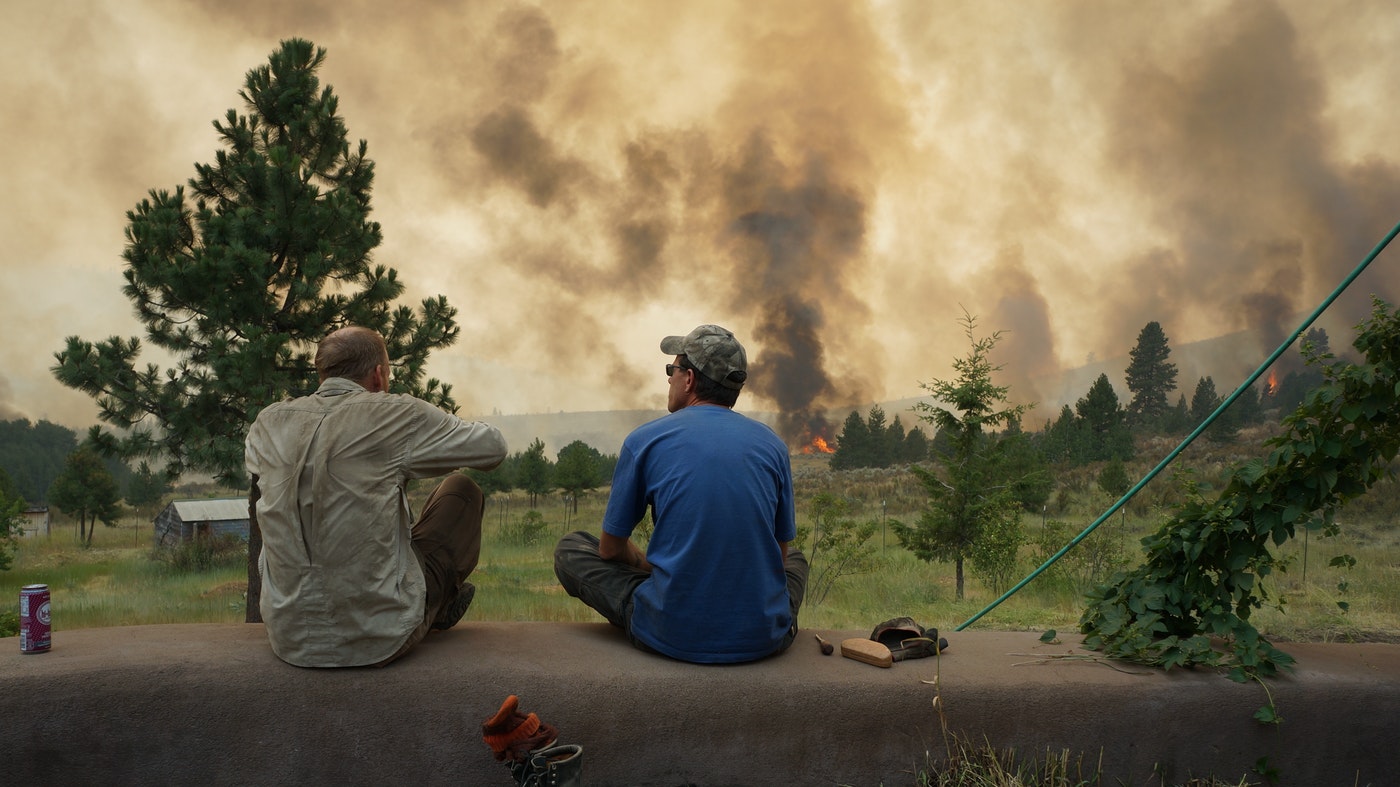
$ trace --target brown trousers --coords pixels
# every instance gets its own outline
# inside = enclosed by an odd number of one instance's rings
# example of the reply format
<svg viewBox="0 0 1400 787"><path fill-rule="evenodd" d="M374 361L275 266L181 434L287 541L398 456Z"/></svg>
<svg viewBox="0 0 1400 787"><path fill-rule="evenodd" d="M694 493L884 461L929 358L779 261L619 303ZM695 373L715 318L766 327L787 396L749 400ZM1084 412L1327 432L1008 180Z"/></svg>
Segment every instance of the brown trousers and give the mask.
<svg viewBox="0 0 1400 787"><path fill-rule="evenodd" d="M455 473L446 477L431 493L412 529L412 546L422 568L427 590L423 619L398 651L379 665L385 665L399 658L426 636L441 610L450 605L479 561L485 497L478 485L464 474Z"/></svg>

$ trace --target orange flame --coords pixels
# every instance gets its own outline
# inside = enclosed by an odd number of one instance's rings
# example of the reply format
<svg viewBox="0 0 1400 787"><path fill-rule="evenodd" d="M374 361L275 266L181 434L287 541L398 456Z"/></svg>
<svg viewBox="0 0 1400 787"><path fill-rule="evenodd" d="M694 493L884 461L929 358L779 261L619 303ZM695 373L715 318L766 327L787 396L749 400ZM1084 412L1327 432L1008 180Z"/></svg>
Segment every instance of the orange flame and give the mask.
<svg viewBox="0 0 1400 787"><path fill-rule="evenodd" d="M825 439L820 436L816 436L810 443L802 448L802 453L806 454L819 453L834 453L834 449L830 447Z"/></svg>
<svg viewBox="0 0 1400 787"><path fill-rule="evenodd" d="M1278 384L1277 373L1271 369L1266 384L1265 395L1272 396L1276 394L1278 390Z"/></svg>

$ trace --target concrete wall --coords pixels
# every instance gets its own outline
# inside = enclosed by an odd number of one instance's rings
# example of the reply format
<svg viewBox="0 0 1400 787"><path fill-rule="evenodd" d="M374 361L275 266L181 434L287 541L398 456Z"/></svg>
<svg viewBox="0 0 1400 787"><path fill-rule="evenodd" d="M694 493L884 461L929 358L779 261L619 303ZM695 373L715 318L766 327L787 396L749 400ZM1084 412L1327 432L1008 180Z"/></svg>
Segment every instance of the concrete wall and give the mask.
<svg viewBox="0 0 1400 787"><path fill-rule="evenodd" d="M1177 784L1206 773L1238 781L1265 757L1283 785L1393 784L1400 767L1400 645L1284 645L1300 662L1294 675L1269 684L1284 724L1263 726L1250 717L1267 700L1263 688L1205 672L1114 669L1065 644L1041 645L1035 632L945 632L952 644L945 656L878 668L821 652L808 630L785 656L750 665L715 667L681 664L635 651L607 624L484 623L467 620L449 632L436 633L406 659L387 668L316 671L287 666L271 656L261 624L151 626L55 632L52 652L22 656L16 638L0 639L0 775L6 784L409 784L510 785L512 780L479 739L479 725L509 693L560 730L562 742L582 744L587 785L913 784L917 770L942 756L944 729L1030 755L1066 749L1084 754L1091 773L1101 757L1107 784ZM869 632L820 632L832 641Z"/></svg>

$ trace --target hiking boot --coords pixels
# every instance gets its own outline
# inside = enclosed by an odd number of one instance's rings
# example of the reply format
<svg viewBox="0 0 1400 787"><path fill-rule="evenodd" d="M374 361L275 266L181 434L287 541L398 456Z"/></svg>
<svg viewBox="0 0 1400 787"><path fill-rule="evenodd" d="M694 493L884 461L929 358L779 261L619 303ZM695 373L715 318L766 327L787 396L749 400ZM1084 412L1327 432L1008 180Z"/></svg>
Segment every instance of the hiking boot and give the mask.
<svg viewBox="0 0 1400 787"><path fill-rule="evenodd" d="M475 587L471 582L464 582L450 603L441 608L431 626L431 630L444 630L449 629L456 625L464 615L469 607L474 597Z"/></svg>
<svg viewBox="0 0 1400 787"><path fill-rule="evenodd" d="M892 660L896 662L909 659L921 658L937 654L947 649L948 645L947 640L939 637L936 628L923 628L910 617L901 617L882 622L872 631L870 639L883 644L889 648Z"/></svg>
<svg viewBox="0 0 1400 787"><path fill-rule="evenodd" d="M557 730L551 725L540 720L535 713L523 714L518 709L518 699L516 695L509 695L495 714L481 725L483 741L491 748L496 761L510 761L513 773L516 766L527 761L539 751L544 750L553 745L557 738Z"/></svg>
<svg viewBox="0 0 1400 787"><path fill-rule="evenodd" d="M582 787L582 747L577 745L559 745L532 751L524 761L510 763L512 775L520 787Z"/></svg>

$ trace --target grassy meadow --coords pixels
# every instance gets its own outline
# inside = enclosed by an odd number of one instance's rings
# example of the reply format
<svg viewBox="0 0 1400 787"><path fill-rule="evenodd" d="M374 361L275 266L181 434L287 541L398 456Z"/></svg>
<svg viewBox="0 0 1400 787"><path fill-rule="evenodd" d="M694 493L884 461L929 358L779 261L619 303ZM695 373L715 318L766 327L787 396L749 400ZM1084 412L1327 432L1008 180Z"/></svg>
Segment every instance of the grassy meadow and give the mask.
<svg viewBox="0 0 1400 787"><path fill-rule="evenodd" d="M1026 542L1016 574L995 588L969 564L965 600L956 600L952 564L922 562L899 545L888 525L891 519L913 524L926 500L921 484L906 469L830 471L824 456L800 455L793 458L800 527L810 528L810 500L821 492L849 500L848 519L875 524L869 572L841 575L823 600L809 600L800 618L803 627L862 631L890 617L907 615L946 634L978 613L1106 510L1113 502L1095 483L1099 468L1087 467L1063 473L1043 512L1025 515ZM205 559L202 569L151 548L153 511L126 516L117 527L99 526L92 549L78 547L75 523L58 515L51 538L22 541L12 570L0 574L0 596L17 600L21 585L44 582L52 589L54 630L164 623L243 621L246 568L241 547ZM1395 526L1397 508L1394 482L1387 482L1341 513L1342 535L1328 539L1314 533L1288 542L1279 549L1292 562L1288 571L1269 582L1271 597L1285 601L1284 609L1264 608L1253 620L1274 641L1400 641L1400 531ZM559 497L544 497L531 509L523 492L495 496L487 502L481 563L473 579L479 590L467 619L514 621L585 621L602 619L560 590L552 572L552 547L559 536L573 529L597 530L606 498L605 489L584 497L574 514ZM1138 543L1177 497L1176 485L1166 472L1054 566L972 625L977 629L1074 631L1082 608L1082 591L1140 555ZM1231 447L1195 449L1180 458L1205 482L1239 458ZM1129 473L1139 479L1170 447L1147 445ZM1358 564L1349 570L1328 565L1332 556L1353 555ZM0 608L0 631L18 607ZM414 491L421 498L430 488L425 484ZM238 495L227 490L203 496Z"/></svg>

